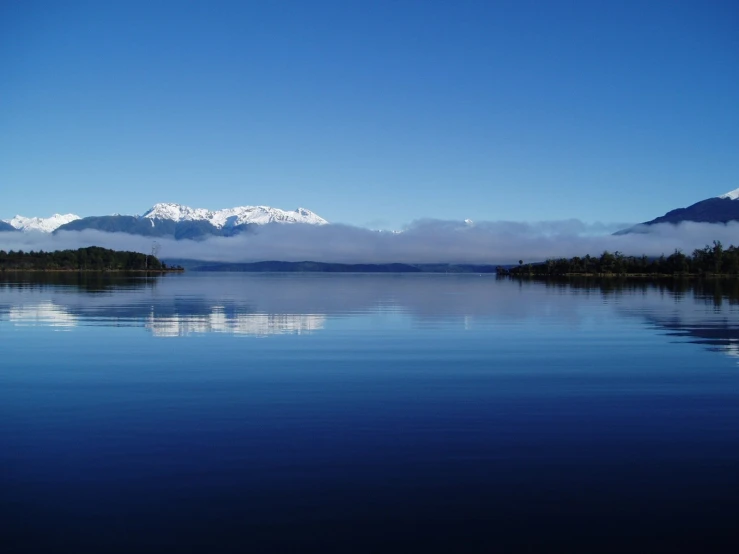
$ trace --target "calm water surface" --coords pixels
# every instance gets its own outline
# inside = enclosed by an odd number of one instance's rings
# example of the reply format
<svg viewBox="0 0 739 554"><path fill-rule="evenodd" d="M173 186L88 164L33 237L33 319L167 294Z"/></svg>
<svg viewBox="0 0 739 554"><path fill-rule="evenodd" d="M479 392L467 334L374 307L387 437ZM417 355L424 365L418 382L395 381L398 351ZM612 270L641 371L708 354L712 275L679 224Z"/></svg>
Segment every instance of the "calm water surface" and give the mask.
<svg viewBox="0 0 739 554"><path fill-rule="evenodd" d="M623 552L730 551L739 546L739 293L737 283L681 285L575 282L568 284L522 283L475 275L267 275L190 273L159 278L0 276L0 550L4 552L387 552L606 551Z"/></svg>

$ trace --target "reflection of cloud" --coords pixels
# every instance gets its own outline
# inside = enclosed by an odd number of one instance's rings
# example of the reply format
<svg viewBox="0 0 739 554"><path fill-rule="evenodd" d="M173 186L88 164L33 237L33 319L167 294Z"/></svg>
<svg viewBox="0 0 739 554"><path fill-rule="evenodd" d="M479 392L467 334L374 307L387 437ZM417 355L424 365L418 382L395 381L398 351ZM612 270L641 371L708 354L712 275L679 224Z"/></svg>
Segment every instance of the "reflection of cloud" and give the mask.
<svg viewBox="0 0 739 554"><path fill-rule="evenodd" d="M228 316L221 308L215 307L210 315L185 315L177 314L158 317L152 313L145 324L155 336L166 337L186 336L191 334L222 333L263 337L278 334L306 334L324 328L326 316L314 314L240 314L233 316Z"/></svg>
<svg viewBox="0 0 739 554"><path fill-rule="evenodd" d="M63 329L77 326L78 322L77 316L68 312L63 308L58 306L48 301L36 304L16 306L11 307L8 313L9 320L18 326L36 326L55 327Z"/></svg>

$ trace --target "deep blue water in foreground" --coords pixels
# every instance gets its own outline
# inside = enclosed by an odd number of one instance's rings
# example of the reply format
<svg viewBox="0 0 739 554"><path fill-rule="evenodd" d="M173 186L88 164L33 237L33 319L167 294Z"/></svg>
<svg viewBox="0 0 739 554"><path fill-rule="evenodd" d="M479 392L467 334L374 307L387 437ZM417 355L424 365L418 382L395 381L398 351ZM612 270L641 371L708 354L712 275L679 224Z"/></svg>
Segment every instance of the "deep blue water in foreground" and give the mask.
<svg viewBox="0 0 739 554"><path fill-rule="evenodd" d="M56 284L36 275L30 282L11 276L0 279L0 552L494 552L553 551L624 552L731 551L739 546L739 311L736 284L685 286L638 283L522 283L475 275L309 275L187 274L148 279L54 277Z"/></svg>

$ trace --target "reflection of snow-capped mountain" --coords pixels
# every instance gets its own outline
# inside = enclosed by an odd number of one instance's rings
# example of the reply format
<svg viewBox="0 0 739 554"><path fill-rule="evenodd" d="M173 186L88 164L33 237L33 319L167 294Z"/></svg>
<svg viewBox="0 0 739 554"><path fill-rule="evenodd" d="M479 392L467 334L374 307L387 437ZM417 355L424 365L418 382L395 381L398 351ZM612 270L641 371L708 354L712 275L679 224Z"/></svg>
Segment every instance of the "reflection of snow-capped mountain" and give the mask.
<svg viewBox="0 0 739 554"><path fill-rule="evenodd" d="M19 326L40 326L66 328L77 326L78 319L75 315L70 313L63 308L56 305L49 301L37 304L16 306L11 307L8 313L8 320Z"/></svg>
<svg viewBox="0 0 739 554"><path fill-rule="evenodd" d="M210 315L182 315L178 314L158 317L152 313L146 323L146 327L150 329L155 336L164 337L173 337L201 333L223 333L254 336L266 336L278 334L306 334L324 328L326 316L313 314L245 314L233 316L228 316L220 309L215 307Z"/></svg>
<svg viewBox="0 0 739 554"><path fill-rule="evenodd" d="M703 345L709 349L739 359L739 312L737 305L726 302L716 305L713 297L704 297L688 295L674 295L670 302L665 302L663 295L646 294L638 296L630 296L628 304L618 306L617 312L645 320L658 329L665 331L671 335L683 338Z"/></svg>
<svg viewBox="0 0 739 554"><path fill-rule="evenodd" d="M721 345L718 347L720 351L731 357L735 358L739 358L739 339L729 339L728 344Z"/></svg>
<svg viewBox="0 0 739 554"><path fill-rule="evenodd" d="M150 330L155 337L173 337L193 334L222 333L238 335L262 337L279 334L308 334L324 328L326 316L318 314L270 314L262 313L228 314L220 307L214 306L210 314L171 314L158 316L152 312L146 318L134 318L134 325L138 324ZM68 329L77 326L81 318L87 317L91 314L78 315L50 301L9 307L8 321L19 327L30 326L56 327L62 329ZM131 322L130 318L110 317L110 321L119 324L123 321Z"/></svg>

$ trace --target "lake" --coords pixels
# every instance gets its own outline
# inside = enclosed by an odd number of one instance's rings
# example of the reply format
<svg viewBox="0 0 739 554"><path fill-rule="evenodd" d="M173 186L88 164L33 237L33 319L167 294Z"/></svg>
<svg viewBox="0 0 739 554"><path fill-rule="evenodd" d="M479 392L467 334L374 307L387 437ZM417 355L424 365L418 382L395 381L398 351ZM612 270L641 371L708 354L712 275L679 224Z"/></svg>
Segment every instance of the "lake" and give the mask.
<svg viewBox="0 0 739 554"><path fill-rule="evenodd" d="M486 275L377 275L188 273L147 278L109 275L0 275L0 549L4 552L493 552L554 551L623 552L730 551L739 544L739 285L735 282L657 283L626 281L517 282Z"/></svg>

